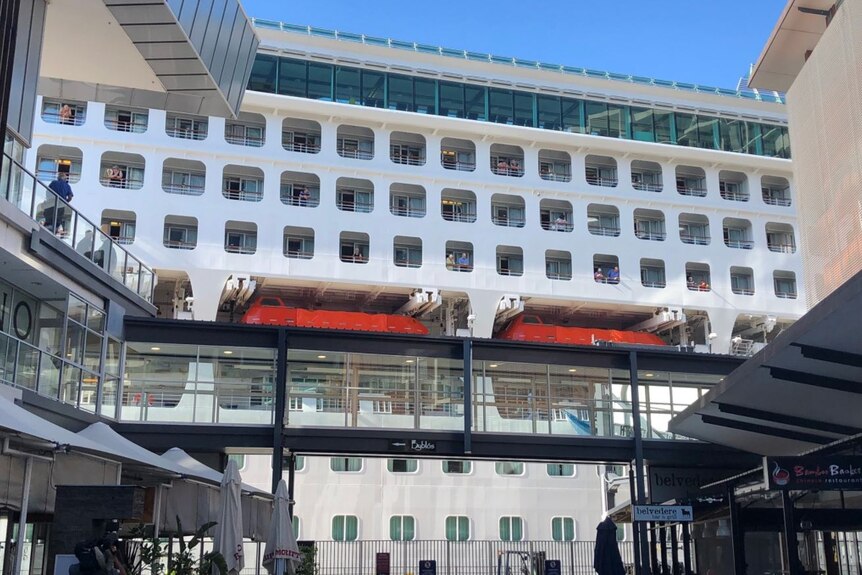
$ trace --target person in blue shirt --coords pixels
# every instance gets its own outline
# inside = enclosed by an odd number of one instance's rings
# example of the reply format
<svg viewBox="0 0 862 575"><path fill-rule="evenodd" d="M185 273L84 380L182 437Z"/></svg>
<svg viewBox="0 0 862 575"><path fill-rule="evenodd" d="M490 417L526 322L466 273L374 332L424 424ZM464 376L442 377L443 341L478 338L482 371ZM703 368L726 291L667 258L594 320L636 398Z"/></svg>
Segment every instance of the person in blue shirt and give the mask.
<svg viewBox="0 0 862 575"><path fill-rule="evenodd" d="M67 202L71 202L74 195L70 185L68 182L68 174L64 172L60 172L55 180L50 183L48 187L58 195L62 199Z"/></svg>
<svg viewBox="0 0 862 575"><path fill-rule="evenodd" d="M619 283L620 279L620 274L618 266L614 266L607 274L607 279L608 283L614 284Z"/></svg>

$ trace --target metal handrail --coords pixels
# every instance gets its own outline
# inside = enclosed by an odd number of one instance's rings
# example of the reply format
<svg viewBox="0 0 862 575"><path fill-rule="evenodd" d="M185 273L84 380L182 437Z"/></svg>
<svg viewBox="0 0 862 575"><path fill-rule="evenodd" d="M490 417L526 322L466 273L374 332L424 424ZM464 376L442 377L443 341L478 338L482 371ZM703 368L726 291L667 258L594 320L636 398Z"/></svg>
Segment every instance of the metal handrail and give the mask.
<svg viewBox="0 0 862 575"><path fill-rule="evenodd" d="M687 244L702 245L709 245L711 240L710 236L706 235L698 235L680 232L680 238L682 242Z"/></svg>
<svg viewBox="0 0 862 575"><path fill-rule="evenodd" d="M542 229L550 231L569 232L573 231L573 224L569 222L562 223L552 222L543 222L541 225Z"/></svg>
<svg viewBox="0 0 862 575"><path fill-rule="evenodd" d="M394 215L404 217L409 217L420 218L426 216L426 211L424 208L420 209L415 209L407 207L402 207L391 205L390 208L390 212Z"/></svg>
<svg viewBox="0 0 862 575"><path fill-rule="evenodd" d="M155 283L155 273L119 243L106 234L95 224L81 214L68 203L62 199L48 186L4 152L3 156L4 172L8 163L6 189L2 191L4 197L33 220L52 232L81 256L97 266L147 302L152 302Z"/></svg>
<svg viewBox="0 0 862 575"><path fill-rule="evenodd" d="M163 245L168 248L173 249L180 249L191 250L196 247L196 243L187 242L181 241L163 240Z"/></svg>
<svg viewBox="0 0 862 575"><path fill-rule="evenodd" d="M63 119L59 113L42 112L41 115L42 120L47 123L75 126L79 126L83 125L86 119L86 113L85 111L79 114L77 113L72 117L68 119Z"/></svg>
<svg viewBox="0 0 862 575"><path fill-rule="evenodd" d="M492 216L492 222L496 225L506 227L514 227L519 228L524 227L525 223L525 218L521 217L504 217Z"/></svg>
<svg viewBox="0 0 862 575"><path fill-rule="evenodd" d="M352 150L346 149L342 146L338 146L337 149L338 154L342 157L349 158L367 160L373 159L374 153L362 150Z"/></svg>
<svg viewBox="0 0 862 575"><path fill-rule="evenodd" d="M472 223L476 221L477 217L476 213L447 214L443 213L443 219L447 221Z"/></svg>
<svg viewBox="0 0 862 575"><path fill-rule="evenodd" d="M256 253L256 247L252 248L250 247L225 245L225 251L229 253L250 255Z"/></svg>
<svg viewBox="0 0 862 575"><path fill-rule="evenodd" d="M475 171L476 166L475 162L469 162L456 160L452 161L446 159L453 157L444 154L445 150L441 152L441 163L444 169L463 171L468 171L470 172Z"/></svg>
<svg viewBox="0 0 862 575"><path fill-rule="evenodd" d="M186 184L163 184L162 188L167 193L183 195L197 196L203 194L205 190L205 186L194 186Z"/></svg>
<svg viewBox="0 0 862 575"><path fill-rule="evenodd" d="M106 177L102 177L99 181L104 186L113 188L128 189L141 189L143 186L143 180L131 179L124 178L118 179L113 179Z"/></svg>
<svg viewBox="0 0 862 575"><path fill-rule="evenodd" d="M726 200L735 201L747 202L749 199L749 194L746 192L728 192L720 192L721 197Z"/></svg>
<svg viewBox="0 0 862 575"><path fill-rule="evenodd" d="M754 245L754 242L750 240L734 240L726 239L725 243L728 247L738 249L752 249Z"/></svg>
<svg viewBox="0 0 862 575"><path fill-rule="evenodd" d="M776 297L783 299L796 299L797 297L797 293L793 292L784 292L776 291L775 293Z"/></svg>
<svg viewBox="0 0 862 575"><path fill-rule="evenodd" d="M562 182L571 182L571 174L560 174L544 172L546 173L540 173L541 179L549 181Z"/></svg>
<svg viewBox="0 0 862 575"><path fill-rule="evenodd" d="M252 137L246 136L226 135L225 138L226 142L235 145L241 145L249 147L262 147L265 141L264 137Z"/></svg>
<svg viewBox="0 0 862 575"><path fill-rule="evenodd" d="M312 259L314 252L312 251L286 250L285 249L283 255L289 258L298 259Z"/></svg>
<svg viewBox="0 0 862 575"><path fill-rule="evenodd" d="M373 202L360 202L354 201L350 202L339 199L336 203L337 208L343 211L363 213L369 213L373 211Z"/></svg>
<svg viewBox="0 0 862 575"><path fill-rule="evenodd" d="M121 122L118 120L109 119L105 118L104 123L105 127L113 131L132 133L145 133L149 125L136 123L132 121L125 121Z"/></svg>
<svg viewBox="0 0 862 575"><path fill-rule="evenodd" d="M234 200L256 202L260 202L263 197L263 193L259 191L252 192L243 190L236 190L225 188L223 191L223 196L230 200Z"/></svg>
<svg viewBox="0 0 862 575"><path fill-rule="evenodd" d="M618 227L588 226L588 231L593 235L605 236L612 237L616 237L620 235L620 228Z"/></svg>
<svg viewBox="0 0 862 575"><path fill-rule="evenodd" d="M618 184L618 178L604 177L594 177L590 176L585 178L588 184L592 185L608 187L616 187Z"/></svg>
<svg viewBox="0 0 862 575"><path fill-rule="evenodd" d="M773 243L769 242L768 245L768 249L773 252L784 253L796 253L796 248L795 244L779 243Z"/></svg>
<svg viewBox="0 0 862 575"><path fill-rule="evenodd" d="M283 139L282 144L283 148L287 151L291 151L303 153L319 153L321 148L319 144L306 144L290 142L285 142Z"/></svg>
<svg viewBox="0 0 862 575"><path fill-rule="evenodd" d="M664 241L666 238L666 232L652 232L640 230L636 230L635 233L636 237L640 239L656 241Z"/></svg>
<svg viewBox="0 0 862 575"><path fill-rule="evenodd" d="M664 281L642 281L642 285L645 287L652 288L665 288L666 286L666 282Z"/></svg>
<svg viewBox="0 0 862 575"><path fill-rule="evenodd" d="M698 188L687 186L681 186L677 185L677 190L679 194L684 196L699 197L703 197L707 195L707 190L704 188Z"/></svg>
<svg viewBox="0 0 862 575"><path fill-rule="evenodd" d="M780 196L775 196L771 193L763 194L763 198L764 202L768 205L773 205L782 206L786 207L791 205L791 199Z"/></svg>
<svg viewBox="0 0 862 575"><path fill-rule="evenodd" d="M188 129L176 128L166 128L167 135L175 138L196 140L200 141L206 139L208 132L205 130Z"/></svg>
<svg viewBox="0 0 862 575"><path fill-rule="evenodd" d="M492 173L499 175L507 176L512 177L521 177L525 174L523 168L517 167L514 168L510 167L503 167L497 166L492 160L491 169Z"/></svg>
<svg viewBox="0 0 862 575"><path fill-rule="evenodd" d="M663 189L663 183L653 183L640 181L638 182L633 181L632 184L633 188L640 191L661 192Z"/></svg>
<svg viewBox="0 0 862 575"><path fill-rule="evenodd" d="M754 289L744 288L732 288L732 293L740 295L753 296L755 292L754 293Z"/></svg>

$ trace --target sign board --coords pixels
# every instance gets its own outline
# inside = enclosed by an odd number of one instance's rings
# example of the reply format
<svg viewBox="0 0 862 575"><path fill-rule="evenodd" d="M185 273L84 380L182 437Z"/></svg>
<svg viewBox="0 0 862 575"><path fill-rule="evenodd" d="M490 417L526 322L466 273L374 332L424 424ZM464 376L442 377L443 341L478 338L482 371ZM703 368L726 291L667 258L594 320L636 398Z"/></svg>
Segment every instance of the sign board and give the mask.
<svg viewBox="0 0 862 575"><path fill-rule="evenodd" d="M711 494L722 490L721 485L710 491L700 489L705 485L717 482L736 473L732 470L687 468L661 467L649 466L648 471L649 493L651 502L659 504L667 501L692 499Z"/></svg>
<svg viewBox="0 0 862 575"><path fill-rule="evenodd" d="M764 480L770 489L785 490L862 490L862 456L805 456L801 457L764 457Z"/></svg>
<svg viewBox="0 0 862 575"><path fill-rule="evenodd" d="M390 575L390 553L386 552L377 552L375 560L375 571L376 575Z"/></svg>
<svg viewBox="0 0 862 575"><path fill-rule="evenodd" d="M560 560L545 560L544 565L544 575L562 575L561 564Z"/></svg>
<svg viewBox="0 0 862 575"><path fill-rule="evenodd" d="M419 575L437 575L437 571L436 560L421 560L419 566Z"/></svg>
<svg viewBox="0 0 862 575"><path fill-rule="evenodd" d="M633 508L633 517L634 521L664 522L693 522L692 506L641 505L635 505Z"/></svg>
<svg viewBox="0 0 862 575"><path fill-rule="evenodd" d="M389 449L392 451L398 451L416 453L432 453L436 452L436 444L434 441L413 439L411 440L404 439L400 440L389 440Z"/></svg>

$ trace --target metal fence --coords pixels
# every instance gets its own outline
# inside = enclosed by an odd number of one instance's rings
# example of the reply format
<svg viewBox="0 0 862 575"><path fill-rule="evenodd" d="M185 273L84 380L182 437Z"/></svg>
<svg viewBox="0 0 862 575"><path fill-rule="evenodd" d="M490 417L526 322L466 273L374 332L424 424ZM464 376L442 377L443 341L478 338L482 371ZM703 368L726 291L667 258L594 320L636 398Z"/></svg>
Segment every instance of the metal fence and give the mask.
<svg viewBox="0 0 862 575"><path fill-rule="evenodd" d="M376 540L350 542L328 541L315 541L318 575L375 575L376 553L390 553L390 574L395 575L418 574L420 561L436 560L438 575L495 575L500 564L500 575L541 575L545 560L560 560L562 575L591 575L594 571L592 566L595 542L589 541L532 541L514 542L492 541L473 541L457 542L441 540L402 541ZM629 565L633 564L633 551L631 542L620 542L620 549L624 564ZM510 556L508 573L504 570L506 552L526 552L532 560L525 565L517 556Z"/></svg>

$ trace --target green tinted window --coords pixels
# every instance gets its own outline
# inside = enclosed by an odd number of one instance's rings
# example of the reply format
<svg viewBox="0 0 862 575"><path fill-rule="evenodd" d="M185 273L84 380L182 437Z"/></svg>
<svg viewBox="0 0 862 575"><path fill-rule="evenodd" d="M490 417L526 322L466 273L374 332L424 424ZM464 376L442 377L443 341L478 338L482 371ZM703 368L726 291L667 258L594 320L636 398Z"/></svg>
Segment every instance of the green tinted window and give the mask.
<svg viewBox="0 0 862 575"><path fill-rule="evenodd" d="M298 97L308 97L308 87L307 76L308 66L305 62L293 60L282 59L279 65L278 88L278 93L280 94Z"/></svg>

